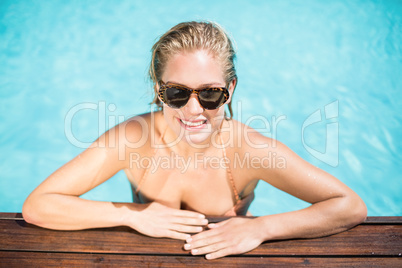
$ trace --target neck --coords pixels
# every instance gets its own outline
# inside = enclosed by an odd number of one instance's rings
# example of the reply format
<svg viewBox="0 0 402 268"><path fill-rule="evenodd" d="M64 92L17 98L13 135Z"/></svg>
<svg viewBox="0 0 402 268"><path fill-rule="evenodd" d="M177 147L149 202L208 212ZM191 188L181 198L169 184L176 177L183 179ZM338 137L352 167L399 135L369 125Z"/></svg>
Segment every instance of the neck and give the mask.
<svg viewBox="0 0 402 268"><path fill-rule="evenodd" d="M183 157L189 156L193 156L196 154L210 154L216 150L221 148L221 140L219 131L216 131L210 135L210 137L201 143L197 142L197 143L192 142L190 137L184 137L179 141L175 133L171 133L173 138L177 142L170 142L170 149L180 155L185 156ZM167 139L165 140L166 144L169 144ZM167 135L164 136L168 139Z"/></svg>

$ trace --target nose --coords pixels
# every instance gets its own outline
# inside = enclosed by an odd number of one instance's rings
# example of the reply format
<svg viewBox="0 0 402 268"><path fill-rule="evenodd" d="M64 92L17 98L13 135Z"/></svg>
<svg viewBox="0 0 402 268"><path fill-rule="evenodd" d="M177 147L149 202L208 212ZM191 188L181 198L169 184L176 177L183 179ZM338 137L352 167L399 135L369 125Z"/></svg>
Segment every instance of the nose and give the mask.
<svg viewBox="0 0 402 268"><path fill-rule="evenodd" d="M184 107L185 111L190 114L195 115L201 114L204 110L204 109L200 104L196 94L191 94L190 98L187 103Z"/></svg>

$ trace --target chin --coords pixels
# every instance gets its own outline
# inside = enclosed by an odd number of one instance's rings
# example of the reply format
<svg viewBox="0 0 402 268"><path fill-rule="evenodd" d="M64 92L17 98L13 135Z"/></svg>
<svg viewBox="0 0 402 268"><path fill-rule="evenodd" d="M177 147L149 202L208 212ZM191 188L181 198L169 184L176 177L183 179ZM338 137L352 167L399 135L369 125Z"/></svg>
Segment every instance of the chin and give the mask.
<svg viewBox="0 0 402 268"><path fill-rule="evenodd" d="M223 119L224 114L223 110L218 110L213 113L205 113L194 116L182 113L179 113L167 107L164 107L164 116L166 121L170 128L174 131L177 136L177 141L182 141L192 146L200 148L204 148L210 145L215 141L215 137L216 133L221 126Z"/></svg>
<svg viewBox="0 0 402 268"><path fill-rule="evenodd" d="M209 131L207 132L203 132L195 133L193 132L184 134L183 141L184 141L191 145L191 146L203 148L210 145L209 143L209 139L211 136L211 132Z"/></svg>

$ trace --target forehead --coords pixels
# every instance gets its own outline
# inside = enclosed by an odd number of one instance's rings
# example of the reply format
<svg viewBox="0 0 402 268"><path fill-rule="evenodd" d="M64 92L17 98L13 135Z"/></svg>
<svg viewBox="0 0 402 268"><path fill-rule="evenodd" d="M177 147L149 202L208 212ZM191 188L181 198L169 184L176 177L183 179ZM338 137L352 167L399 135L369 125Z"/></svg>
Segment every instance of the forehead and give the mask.
<svg viewBox="0 0 402 268"><path fill-rule="evenodd" d="M225 83L222 67L217 57L216 57L204 50L195 50L197 51L185 52L181 52L174 55L168 60L161 79L165 82L174 82L189 86L194 88L200 85L205 84L224 85Z"/></svg>

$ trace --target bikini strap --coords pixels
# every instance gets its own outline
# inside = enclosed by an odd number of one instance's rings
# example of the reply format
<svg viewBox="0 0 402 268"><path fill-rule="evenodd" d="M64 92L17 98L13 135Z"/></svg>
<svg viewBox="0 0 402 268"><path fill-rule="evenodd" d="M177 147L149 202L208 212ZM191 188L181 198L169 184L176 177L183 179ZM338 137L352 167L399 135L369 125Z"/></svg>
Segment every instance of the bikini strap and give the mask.
<svg viewBox="0 0 402 268"><path fill-rule="evenodd" d="M229 163L226 161L224 161L226 169L230 184L231 184L235 196L236 202L236 204L240 202L241 200L240 198L234 182L232 175L231 169ZM226 149L223 142L221 134L221 132L219 133L220 139L220 140L222 147L223 157L226 159L228 159L226 153Z"/></svg>
<svg viewBox="0 0 402 268"><path fill-rule="evenodd" d="M144 174L140 180L139 182L136 190L135 193L138 194L144 182L145 181L149 171L152 168L147 168L144 173ZM162 133L158 141L158 144L162 144L161 143L168 128L167 126L164 131ZM150 157L155 157L157 150L158 149L156 145L155 148L153 149L152 156Z"/></svg>

